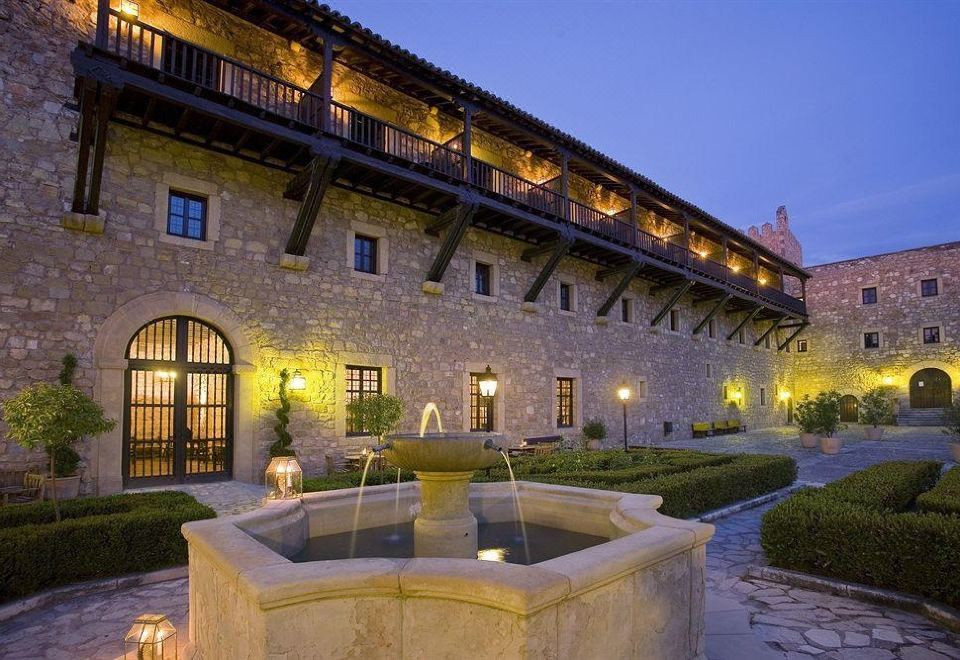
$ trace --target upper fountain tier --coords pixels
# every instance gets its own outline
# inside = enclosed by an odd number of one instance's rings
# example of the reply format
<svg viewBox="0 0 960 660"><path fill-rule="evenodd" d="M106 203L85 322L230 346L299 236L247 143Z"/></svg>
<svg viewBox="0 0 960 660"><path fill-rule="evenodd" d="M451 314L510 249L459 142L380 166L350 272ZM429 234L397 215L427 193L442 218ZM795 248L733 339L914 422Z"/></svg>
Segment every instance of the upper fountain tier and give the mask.
<svg viewBox="0 0 960 660"><path fill-rule="evenodd" d="M430 473L441 472L469 472L493 466L502 459L500 454L496 449L499 436L492 433L430 433L421 435L417 434L402 434L391 436L383 453L385 457L391 464L407 470Z"/></svg>

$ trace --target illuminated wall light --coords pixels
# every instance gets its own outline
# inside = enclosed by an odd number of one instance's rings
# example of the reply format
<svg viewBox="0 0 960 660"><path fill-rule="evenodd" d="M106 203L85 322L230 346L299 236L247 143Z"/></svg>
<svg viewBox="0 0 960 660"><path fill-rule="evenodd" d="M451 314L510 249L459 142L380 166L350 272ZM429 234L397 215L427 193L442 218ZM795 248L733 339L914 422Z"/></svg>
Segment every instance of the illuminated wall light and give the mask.
<svg viewBox="0 0 960 660"><path fill-rule="evenodd" d="M294 372L289 382L288 388L292 391L302 391L306 389L306 379L301 373L299 369L294 371Z"/></svg>
<svg viewBox="0 0 960 660"><path fill-rule="evenodd" d="M139 18L140 10L139 3L134 0L121 0L120 5L120 13L126 17L135 20Z"/></svg>
<svg viewBox="0 0 960 660"><path fill-rule="evenodd" d="M767 283L767 279L765 277L761 277L757 280L760 285L764 285Z"/></svg>
<svg viewBox="0 0 960 660"><path fill-rule="evenodd" d="M788 401L791 397L791 393L787 390L781 390L779 393L778 398L779 396L780 401L784 402Z"/></svg>
<svg viewBox="0 0 960 660"><path fill-rule="evenodd" d="M739 272L740 268L740 266L736 264L733 264L728 266L731 271L734 272Z"/></svg>
<svg viewBox="0 0 960 660"><path fill-rule="evenodd" d="M894 384L895 380L893 376L887 375L883 376L881 381L884 386L890 386Z"/></svg>

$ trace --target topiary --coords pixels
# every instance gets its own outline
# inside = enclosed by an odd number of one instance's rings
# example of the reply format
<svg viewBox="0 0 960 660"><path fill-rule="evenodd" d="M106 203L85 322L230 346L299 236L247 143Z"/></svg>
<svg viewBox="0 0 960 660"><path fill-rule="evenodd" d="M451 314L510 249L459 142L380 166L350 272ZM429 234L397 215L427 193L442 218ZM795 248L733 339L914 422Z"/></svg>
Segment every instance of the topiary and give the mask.
<svg viewBox="0 0 960 660"><path fill-rule="evenodd" d="M269 453L270 457L296 456L296 452L291 447L292 437L288 430L290 405L287 392L287 383L289 379L289 372L285 369L281 369L279 376L279 396L280 404L275 413L278 420L273 429L277 437L276 441L269 446Z"/></svg>

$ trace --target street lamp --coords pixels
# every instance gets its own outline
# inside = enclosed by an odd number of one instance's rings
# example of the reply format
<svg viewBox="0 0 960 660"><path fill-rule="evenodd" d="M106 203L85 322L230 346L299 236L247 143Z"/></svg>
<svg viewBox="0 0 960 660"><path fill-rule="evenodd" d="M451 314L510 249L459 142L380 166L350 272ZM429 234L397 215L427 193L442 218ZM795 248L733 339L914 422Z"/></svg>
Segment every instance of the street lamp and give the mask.
<svg viewBox="0 0 960 660"><path fill-rule="evenodd" d="M628 451L627 428L627 402L629 401L631 394L631 389L626 385L622 385L617 391L617 397L621 400L623 407L623 436L624 450Z"/></svg>
<svg viewBox="0 0 960 660"><path fill-rule="evenodd" d="M493 408L492 403L497 389L498 383L497 376L492 372L491 368L488 364L485 371L478 380L479 395L486 399L488 407L487 411L486 430L488 432L492 431L492 426Z"/></svg>

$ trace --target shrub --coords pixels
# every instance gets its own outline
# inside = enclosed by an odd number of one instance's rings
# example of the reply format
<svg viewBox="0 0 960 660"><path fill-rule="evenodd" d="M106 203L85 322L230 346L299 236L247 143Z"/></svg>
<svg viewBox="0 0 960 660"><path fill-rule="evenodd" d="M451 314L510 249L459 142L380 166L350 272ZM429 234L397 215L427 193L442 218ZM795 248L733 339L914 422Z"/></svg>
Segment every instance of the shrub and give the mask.
<svg viewBox="0 0 960 660"><path fill-rule="evenodd" d="M826 492L803 491L776 506L764 515L761 533L761 542L768 559L776 566L927 596L954 606L960 605L960 573L955 569L960 562L960 518L928 513L893 513L841 500Z"/></svg>
<svg viewBox="0 0 960 660"><path fill-rule="evenodd" d="M944 409L944 433L953 437L953 441L960 441L960 396L954 400L952 404Z"/></svg>
<svg viewBox="0 0 960 660"><path fill-rule="evenodd" d="M680 466L663 464L664 465L642 465L616 470L592 470L573 473L556 473L537 477L546 481L559 483L588 482L599 484L599 487L639 481L666 474L679 472L686 469Z"/></svg>
<svg viewBox="0 0 960 660"><path fill-rule="evenodd" d="M917 509L924 511L945 514L960 515L960 465L947 471L933 489L919 495L916 500Z"/></svg>
<svg viewBox="0 0 960 660"><path fill-rule="evenodd" d="M868 391L860 400L858 419L861 424L870 425L874 427L892 422L893 416L891 395L889 387L878 387Z"/></svg>
<svg viewBox="0 0 960 660"><path fill-rule="evenodd" d="M582 433L585 438L589 440L604 440L607 436L607 430L604 420L597 418L586 421L582 428Z"/></svg>
<svg viewBox="0 0 960 660"><path fill-rule="evenodd" d="M311 477L303 479L303 492L316 492L359 487L362 477L362 472L346 472L322 477ZM395 468L389 468L385 470L368 472L366 482L368 486L396 483L397 479L397 472ZM401 471L401 482L410 481L415 479L414 473L409 471Z"/></svg>
<svg viewBox="0 0 960 660"><path fill-rule="evenodd" d="M939 475L941 464L934 461L892 461L874 465L829 484L822 491L822 495L838 501L842 501L882 511L904 511L910 506L919 494L931 488Z"/></svg>
<svg viewBox="0 0 960 660"><path fill-rule="evenodd" d="M806 433L817 433L817 419L814 404L809 395L805 395L797 402L795 413L795 418L801 432Z"/></svg>
<svg viewBox="0 0 960 660"><path fill-rule="evenodd" d="M152 570L187 563L187 544L180 532L181 525L188 521L214 517L214 511L184 493L163 492L70 500L62 504L62 521L54 523L55 513L52 503L42 502L0 510L0 602L23 596L38 590L68 583Z"/></svg>
<svg viewBox="0 0 960 660"><path fill-rule="evenodd" d="M815 432L829 438L841 428L840 420L841 404L841 395L835 391L829 391L825 392L819 392L812 402L815 422L814 427Z"/></svg>
<svg viewBox="0 0 960 660"><path fill-rule="evenodd" d="M355 428L363 429L369 434L378 438L382 445L385 441L387 435L395 430L403 418L404 406L402 399L398 397L386 394L375 394L351 401L347 406L347 413L352 417Z"/></svg>

